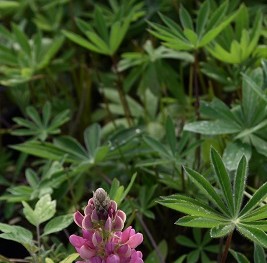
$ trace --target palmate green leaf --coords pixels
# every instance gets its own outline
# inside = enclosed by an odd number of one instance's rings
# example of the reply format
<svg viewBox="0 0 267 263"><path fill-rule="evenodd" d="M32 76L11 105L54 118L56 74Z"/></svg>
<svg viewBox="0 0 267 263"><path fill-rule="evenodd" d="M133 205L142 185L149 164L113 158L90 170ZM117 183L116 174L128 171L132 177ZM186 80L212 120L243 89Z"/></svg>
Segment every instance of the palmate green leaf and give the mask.
<svg viewBox="0 0 267 263"><path fill-rule="evenodd" d="M142 137L145 142L146 143L156 152L161 155L169 158L171 156L168 150L165 146L165 145L162 144L153 138L148 136L144 136Z"/></svg>
<svg viewBox="0 0 267 263"><path fill-rule="evenodd" d="M234 189L233 187L234 195L234 202L236 216L238 212L239 213L242 203L244 194L247 176L247 161L245 156L243 156L239 163L236 173L235 179L234 182Z"/></svg>
<svg viewBox="0 0 267 263"><path fill-rule="evenodd" d="M41 235L44 236L53 233L58 232L68 227L73 221L73 214L68 214L70 215L65 215L56 217L51 220L45 225L43 234Z"/></svg>
<svg viewBox="0 0 267 263"><path fill-rule="evenodd" d="M256 243L254 243L254 263L266 263L266 255L264 250L262 246L261 246Z"/></svg>
<svg viewBox="0 0 267 263"><path fill-rule="evenodd" d="M20 46L23 51L28 57L28 59L31 59L31 48L29 43L28 38L19 28L19 27L14 24L12 24L12 29L17 42Z"/></svg>
<svg viewBox="0 0 267 263"><path fill-rule="evenodd" d="M111 55L111 51L108 45L99 35L92 31L87 31L85 34L90 41L99 49L101 54L104 54Z"/></svg>
<svg viewBox="0 0 267 263"><path fill-rule="evenodd" d="M190 29L184 29L184 34L186 37L190 42L192 46L196 48L198 43L198 38L197 34L192 30Z"/></svg>
<svg viewBox="0 0 267 263"><path fill-rule="evenodd" d="M198 13L196 25L196 29L197 35L201 38L208 20L210 12L210 3L209 1L205 1L201 6L200 9Z"/></svg>
<svg viewBox="0 0 267 263"><path fill-rule="evenodd" d="M221 198L217 193L214 188L208 181L207 179L197 172L188 168L185 168L186 173L188 174L190 178L194 183L196 185L197 185L200 190L206 195L209 200L217 206L217 208L221 210L225 215L229 215L229 210L225 205L221 199Z"/></svg>
<svg viewBox="0 0 267 263"><path fill-rule="evenodd" d="M206 217L192 216L184 216L176 221L175 224L186 227L191 227L206 228L210 228L215 227L221 225L223 220L218 221L220 220L211 219Z"/></svg>
<svg viewBox="0 0 267 263"><path fill-rule="evenodd" d="M98 6L96 6L94 14L94 18L96 26L96 28L99 34L106 43L108 42L109 38L109 34L107 24L104 18L103 13L100 7Z"/></svg>
<svg viewBox="0 0 267 263"><path fill-rule="evenodd" d="M237 230L243 235L247 238L265 248L267 248L267 234L263 231L259 229L251 227L247 225L242 224L238 224L237 226Z"/></svg>
<svg viewBox="0 0 267 263"><path fill-rule="evenodd" d="M192 18L191 17L187 10L181 5L179 9L179 17L182 25L184 29L191 29L192 31L194 30Z"/></svg>
<svg viewBox="0 0 267 263"><path fill-rule="evenodd" d="M242 222L251 222L263 219L266 219L267 217L267 205L263 205L265 206L262 206L247 213L243 216L242 217Z"/></svg>
<svg viewBox="0 0 267 263"><path fill-rule="evenodd" d="M40 61L38 61L38 65L37 69L42 69L48 65L51 60L59 50L62 46L64 42L64 37L61 36L57 38L54 38L52 42L49 46L47 50L44 53L43 50L39 52L42 52L42 56L39 57Z"/></svg>
<svg viewBox="0 0 267 263"><path fill-rule="evenodd" d="M247 203L241 211L240 214L240 216L244 216L249 212L255 207L261 203L267 196L267 183L265 183L254 193L252 197Z"/></svg>
<svg viewBox="0 0 267 263"><path fill-rule="evenodd" d="M14 241L19 243L21 244L31 253L35 252L37 249L34 244L33 242L33 238L32 233L28 230L20 226L4 224L5 223L0 223L0 231L4 233L2 233L0 234L0 238L1 238Z"/></svg>
<svg viewBox="0 0 267 263"><path fill-rule="evenodd" d="M163 199L158 201L157 202L164 206L168 207L177 211L185 213L190 215L212 219L219 220L223 220L223 219L220 214L204 203L194 199L190 197L188 197L181 195L175 194L177 195L172 195L167 197L163 197Z"/></svg>
<svg viewBox="0 0 267 263"><path fill-rule="evenodd" d="M210 232L210 236L213 238L218 238L223 237L231 233L235 228L235 224L233 224L230 222L227 224L221 224L212 228Z"/></svg>
<svg viewBox="0 0 267 263"><path fill-rule="evenodd" d="M266 102L267 102L267 98L266 96L258 86L256 82L249 76L243 73L242 76L243 81L252 89L253 89L256 94L259 96L257 97L265 101Z"/></svg>
<svg viewBox="0 0 267 263"><path fill-rule="evenodd" d="M236 133L240 131L240 128L239 128L235 125L228 123L222 120L216 120L214 121L198 121L190 123L188 123L184 126L184 130L202 134L205 135L212 135L231 134Z"/></svg>
<svg viewBox="0 0 267 263"><path fill-rule="evenodd" d="M160 12L159 15L161 19L168 27L172 34L174 34L176 37L185 42L187 41L183 34L182 29L178 24L168 17L163 15ZM161 28L164 30L164 27Z"/></svg>
<svg viewBox="0 0 267 263"><path fill-rule="evenodd" d="M214 25L218 23L214 23L211 29L205 34L203 36L199 43L199 47L201 47L205 46L210 42L215 39L216 36L226 27L234 20L241 8L241 6L239 9L234 12L234 13L227 17L225 18L224 16L224 20L217 25L216 26ZM228 1L226 1L221 5L223 5L226 3L228 3ZM218 20L219 16L214 19ZM225 6L222 8L225 9ZM211 25L211 19L209 22L210 22ZM222 15L221 13L220 15Z"/></svg>
<svg viewBox="0 0 267 263"><path fill-rule="evenodd" d="M74 156L74 159L82 161L82 160L86 160L88 159L87 155L88 155L87 153L80 143L74 138L70 136L61 136L61 137L54 139L54 146L58 147L60 149L66 153L64 154L69 154L72 159Z"/></svg>
<svg viewBox="0 0 267 263"><path fill-rule="evenodd" d="M166 123L166 134L167 140L173 155L175 155L176 149L176 144L177 142L175 134L175 128L173 123L170 117L168 117Z"/></svg>
<svg viewBox="0 0 267 263"><path fill-rule="evenodd" d="M181 245L191 248L197 248L198 246L192 239L186 236L180 235L176 237L176 242Z"/></svg>
<svg viewBox="0 0 267 263"><path fill-rule="evenodd" d="M95 123L96 124L93 124L84 130L84 141L89 154L93 157L95 154L97 150L100 145L101 133L101 128L99 124Z"/></svg>
<svg viewBox="0 0 267 263"><path fill-rule="evenodd" d="M255 221L249 222L245 222L242 220L241 219L242 225L243 225L247 226L261 230L265 232L267 231L267 221L266 219L264 220Z"/></svg>
<svg viewBox="0 0 267 263"><path fill-rule="evenodd" d="M13 146L9 146L13 149L29 154L43 158L51 160L60 160L64 157L65 162L77 162L79 159L78 160L76 156L70 154L66 155L66 152L58 147L50 143L41 142L35 141L31 141Z"/></svg>
<svg viewBox="0 0 267 263"><path fill-rule="evenodd" d="M20 5L18 1L14 1L8 0L9 1L1 0L0 3L0 10L13 9L15 9L19 7Z"/></svg>
<svg viewBox="0 0 267 263"><path fill-rule="evenodd" d="M250 261L242 254L231 249L229 250L233 257L236 259L237 263L250 263Z"/></svg>
<svg viewBox="0 0 267 263"><path fill-rule="evenodd" d="M245 156L247 160L250 160L251 154L252 154L251 145L240 142L242 141L237 140L233 142L232 141L228 142L225 149L224 150L223 157L223 161L228 170L231 171L237 170L238 165L242 157Z"/></svg>
<svg viewBox="0 0 267 263"><path fill-rule="evenodd" d="M96 46L91 43L84 38L77 34L64 30L63 29L63 34L69 39L75 43L85 48L100 54L108 55L110 54L103 53L101 52L103 51Z"/></svg>
<svg viewBox="0 0 267 263"><path fill-rule="evenodd" d="M253 146L254 146L257 151L258 152L263 155L267 157L267 141L262 139L258 136L253 134L252 133L249 137Z"/></svg>
<svg viewBox="0 0 267 263"><path fill-rule="evenodd" d="M34 210L25 202L22 202L24 207L23 212L28 221L35 226L37 226L53 217L56 211L55 206L56 208L56 200L52 201L50 195L44 195L44 196L40 198L38 202L36 204Z"/></svg>
<svg viewBox="0 0 267 263"><path fill-rule="evenodd" d="M232 192L230 179L223 162L217 151L213 148L211 148L210 157L211 155L211 162L212 162L216 177L218 181L223 193L224 199L232 215L234 212L234 205L232 195L233 197L233 192ZM240 193L243 194L243 193L244 192Z"/></svg>

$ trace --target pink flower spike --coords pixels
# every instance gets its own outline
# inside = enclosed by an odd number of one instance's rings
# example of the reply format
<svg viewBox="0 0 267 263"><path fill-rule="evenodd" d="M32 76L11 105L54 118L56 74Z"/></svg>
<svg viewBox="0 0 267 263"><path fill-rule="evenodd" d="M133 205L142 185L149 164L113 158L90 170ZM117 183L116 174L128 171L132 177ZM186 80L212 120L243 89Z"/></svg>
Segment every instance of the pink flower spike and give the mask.
<svg viewBox="0 0 267 263"><path fill-rule="evenodd" d="M82 227L82 222L84 218L84 216L78 211L74 213L74 220L76 224L80 227Z"/></svg>
<svg viewBox="0 0 267 263"><path fill-rule="evenodd" d="M135 234L128 239L130 240L126 243L132 248L135 248L143 242L143 235L141 233L137 233Z"/></svg>

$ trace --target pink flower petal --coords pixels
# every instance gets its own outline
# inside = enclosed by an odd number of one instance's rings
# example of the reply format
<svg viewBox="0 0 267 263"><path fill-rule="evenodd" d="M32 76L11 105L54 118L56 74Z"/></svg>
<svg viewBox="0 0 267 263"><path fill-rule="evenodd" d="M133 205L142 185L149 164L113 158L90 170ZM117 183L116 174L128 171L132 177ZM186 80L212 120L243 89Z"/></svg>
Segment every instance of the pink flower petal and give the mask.
<svg viewBox="0 0 267 263"><path fill-rule="evenodd" d="M143 242L143 235L141 233L137 233L135 234L128 239L130 240L126 243L132 248L135 248Z"/></svg>
<svg viewBox="0 0 267 263"><path fill-rule="evenodd" d="M76 224L80 227L82 227L82 222L84 218L84 216L78 211L74 213L74 220Z"/></svg>
<svg viewBox="0 0 267 263"><path fill-rule="evenodd" d="M115 243L111 241L108 241L105 246L105 250L106 254L113 254L115 249Z"/></svg>
<svg viewBox="0 0 267 263"><path fill-rule="evenodd" d="M70 243L75 247L78 248L82 247L86 242L87 241L83 238L79 236L75 235L71 235L69 238Z"/></svg>
<svg viewBox="0 0 267 263"><path fill-rule="evenodd" d="M112 228L112 221L110 217L108 215L108 217L105 223L105 227L104 227L106 231L111 232Z"/></svg>
<svg viewBox="0 0 267 263"><path fill-rule="evenodd" d="M123 229L124 225L124 223L122 219L118 216L116 216L113 223L113 228L112 226L113 231L121 231Z"/></svg>
<svg viewBox="0 0 267 263"><path fill-rule="evenodd" d="M116 216L119 216L122 220L124 223L126 220L126 215L122 210L118 210L116 214Z"/></svg>
<svg viewBox="0 0 267 263"><path fill-rule="evenodd" d="M120 263L120 259L118 255L112 254L114 255L109 255L106 260L106 263Z"/></svg>
<svg viewBox="0 0 267 263"><path fill-rule="evenodd" d="M131 253L131 247L130 249L129 245L126 244L121 246L117 249L117 252L120 256L125 258L130 257Z"/></svg>
<svg viewBox="0 0 267 263"><path fill-rule="evenodd" d="M87 230L91 230L93 227L91 219L91 216L90 215L86 215L83 220L82 223L82 228L86 229Z"/></svg>
<svg viewBox="0 0 267 263"><path fill-rule="evenodd" d="M123 243L123 244L127 242L129 240L130 234L132 228L130 225L129 227L125 229L122 233L121 238L121 243Z"/></svg>
<svg viewBox="0 0 267 263"><path fill-rule="evenodd" d="M93 257L94 255L95 257L96 251L97 250L92 249L87 246L85 246L85 245L81 247L79 252L81 257L81 258L85 259L89 259Z"/></svg>

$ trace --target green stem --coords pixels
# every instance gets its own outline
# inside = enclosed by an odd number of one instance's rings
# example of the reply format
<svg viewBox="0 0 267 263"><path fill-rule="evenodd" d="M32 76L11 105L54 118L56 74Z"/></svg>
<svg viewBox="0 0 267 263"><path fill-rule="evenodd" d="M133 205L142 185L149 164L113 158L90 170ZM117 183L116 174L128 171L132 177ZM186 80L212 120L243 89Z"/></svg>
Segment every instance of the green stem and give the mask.
<svg viewBox="0 0 267 263"><path fill-rule="evenodd" d="M130 109L124 92L123 87L123 83L121 75L119 71L118 70L116 60L114 56L113 55L112 59L114 70L117 77L117 87L119 95L122 105L125 115L126 118L129 126L132 126L132 121Z"/></svg>
<svg viewBox="0 0 267 263"><path fill-rule="evenodd" d="M200 94L199 87L198 74L199 70L198 55L197 50L194 55L194 63L193 70L194 86L195 104L195 112L196 120L199 120L200 118L200 99L199 92ZM195 165L196 169L199 169L200 165L201 155L200 147L199 145L196 149L195 156ZM200 140L200 134L196 134L196 139L197 141Z"/></svg>
<svg viewBox="0 0 267 263"><path fill-rule="evenodd" d="M220 263L225 263L226 261L230 246L232 240L233 230L228 236L226 242L224 251L222 256L221 261Z"/></svg>

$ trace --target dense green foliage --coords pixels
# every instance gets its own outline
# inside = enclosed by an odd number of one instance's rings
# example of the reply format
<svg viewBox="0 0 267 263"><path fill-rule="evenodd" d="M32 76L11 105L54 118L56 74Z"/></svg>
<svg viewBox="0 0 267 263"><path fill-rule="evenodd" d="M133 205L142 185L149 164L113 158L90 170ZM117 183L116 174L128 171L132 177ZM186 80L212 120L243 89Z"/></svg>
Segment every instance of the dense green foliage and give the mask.
<svg viewBox="0 0 267 263"><path fill-rule="evenodd" d="M83 209L95 189L102 187L127 215L127 224L144 234L144 242L140 247L145 263L182 262L230 262L266 262L267 234L267 175L267 4L263 1L220 0L190 1L168 0L110 0L106 1L40 0L0 0L0 147L0 262L15 262L14 257L25 258L25 262L72 263L78 256L68 242L68 236L78 230L72 223L73 212ZM16 256L9 251L10 241L20 243L26 252Z"/></svg>

